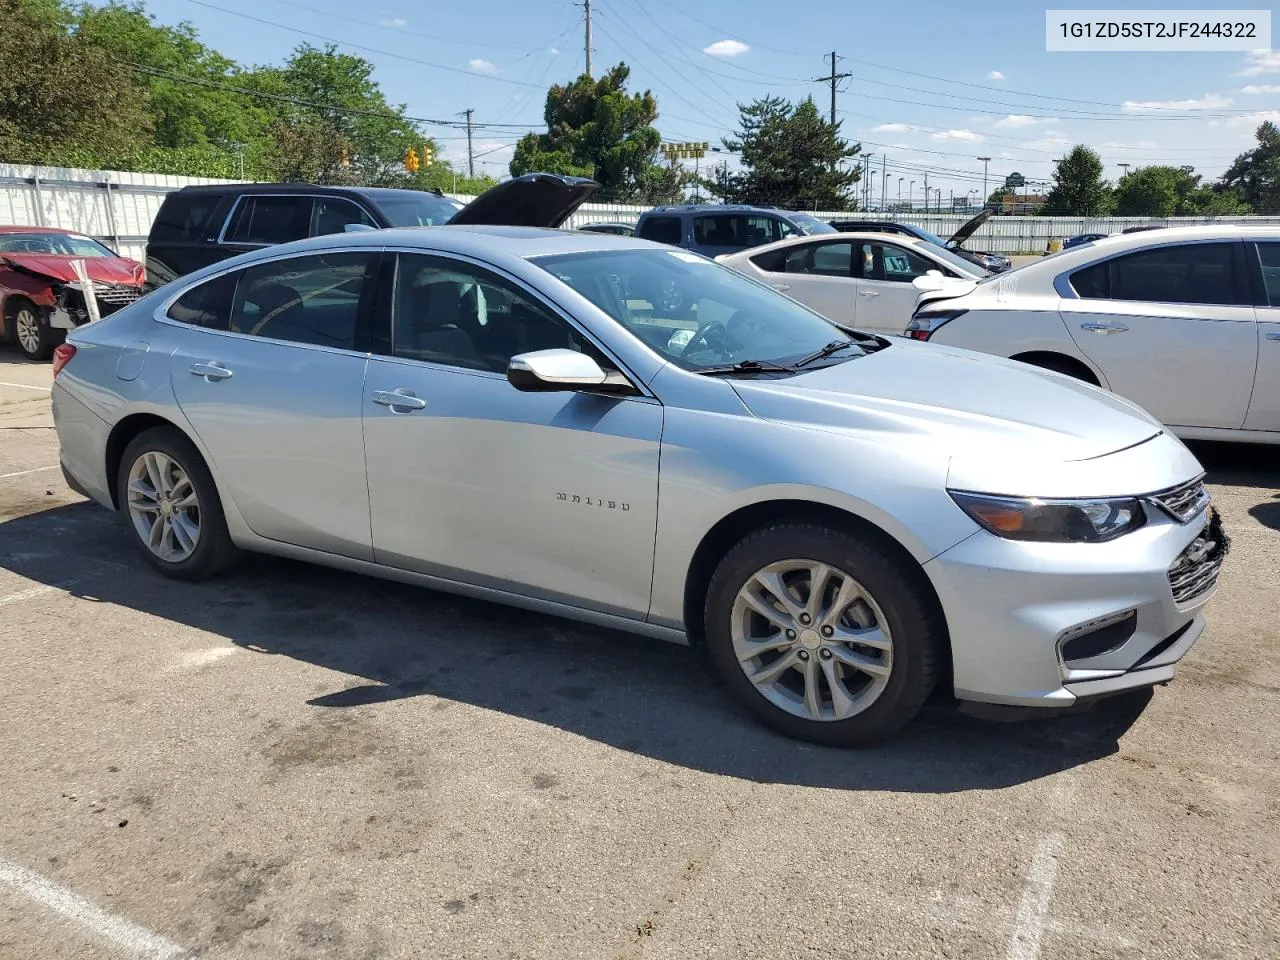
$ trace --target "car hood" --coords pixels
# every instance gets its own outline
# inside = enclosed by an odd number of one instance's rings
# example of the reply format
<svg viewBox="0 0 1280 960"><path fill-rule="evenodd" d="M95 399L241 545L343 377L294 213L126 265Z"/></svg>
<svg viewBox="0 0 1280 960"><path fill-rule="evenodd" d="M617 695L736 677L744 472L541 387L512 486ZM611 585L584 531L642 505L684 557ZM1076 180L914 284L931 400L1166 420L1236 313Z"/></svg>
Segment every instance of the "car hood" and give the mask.
<svg viewBox="0 0 1280 960"><path fill-rule="evenodd" d="M1056 462L1087 460L1142 443L1162 432L1162 426L1139 408L1111 394L1069 378L1016 362L941 346L898 341L874 354L785 379L733 380L733 386L753 414L764 419L841 432L890 433L908 443L913 438L949 456L1033 457Z"/></svg>
<svg viewBox="0 0 1280 960"><path fill-rule="evenodd" d="M486 191L457 212L448 222L452 224L521 226L557 228L600 189L600 184L590 179L546 173L529 173L500 183Z"/></svg>
<svg viewBox="0 0 1280 960"><path fill-rule="evenodd" d="M990 208L986 208L977 215L964 223L947 241L948 246L958 248L983 224L988 220L994 211Z"/></svg>
<svg viewBox="0 0 1280 960"><path fill-rule="evenodd" d="M117 257L78 257L66 255L5 253L0 259L20 271L62 282L73 282L78 279L71 263L77 259L83 259L89 278L94 281L137 286L144 282L144 269L141 263L128 259Z"/></svg>

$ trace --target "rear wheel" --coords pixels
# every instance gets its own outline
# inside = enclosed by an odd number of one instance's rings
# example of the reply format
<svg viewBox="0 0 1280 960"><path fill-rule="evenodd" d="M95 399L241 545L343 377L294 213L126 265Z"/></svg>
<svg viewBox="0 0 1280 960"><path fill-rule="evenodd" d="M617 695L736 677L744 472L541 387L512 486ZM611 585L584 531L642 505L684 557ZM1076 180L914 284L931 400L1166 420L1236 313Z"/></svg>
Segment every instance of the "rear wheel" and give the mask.
<svg viewBox="0 0 1280 960"><path fill-rule="evenodd" d="M1020 356L1012 358L1036 367L1065 375L1093 385L1098 386L1098 380L1087 366L1081 362L1065 355L1050 353L1038 353Z"/></svg>
<svg viewBox="0 0 1280 960"><path fill-rule="evenodd" d="M42 311L33 303L21 298L11 310L11 314L15 339L21 352L31 361L46 361L51 356L53 348L57 345L57 338Z"/></svg>
<svg viewBox="0 0 1280 960"><path fill-rule="evenodd" d="M946 633L936 602L907 561L868 538L808 524L777 524L748 535L728 553L712 578L705 609L706 637L713 660L731 690L757 716L791 736L838 746L868 745L888 737L914 717L934 687Z"/></svg>
<svg viewBox="0 0 1280 960"><path fill-rule="evenodd" d="M155 427L140 434L127 446L120 464L117 489L120 514L150 564L168 576L188 580L201 580L222 571L237 559L238 551L231 542L216 487L205 463L192 443L174 427Z"/></svg>

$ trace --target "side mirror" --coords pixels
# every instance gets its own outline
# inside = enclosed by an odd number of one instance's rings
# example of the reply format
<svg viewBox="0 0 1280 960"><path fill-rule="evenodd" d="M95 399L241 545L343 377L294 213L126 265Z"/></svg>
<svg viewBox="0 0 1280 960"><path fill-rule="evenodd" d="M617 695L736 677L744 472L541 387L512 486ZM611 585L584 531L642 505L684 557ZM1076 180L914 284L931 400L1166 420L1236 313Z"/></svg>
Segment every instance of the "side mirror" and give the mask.
<svg viewBox="0 0 1280 960"><path fill-rule="evenodd" d="M507 367L507 380L519 390L529 392L575 391L579 390L618 393L633 393L634 389L628 380L616 374L610 375L590 356L573 350L559 348L524 353L511 358Z"/></svg>
<svg viewBox="0 0 1280 960"><path fill-rule="evenodd" d="M914 278L912 284L916 289L928 292L943 289L946 285L946 279L942 273L936 269L932 269L927 271L924 275Z"/></svg>
<svg viewBox="0 0 1280 960"><path fill-rule="evenodd" d="M361 223L346 223L343 228L345 233L354 233L374 230L377 228Z"/></svg>

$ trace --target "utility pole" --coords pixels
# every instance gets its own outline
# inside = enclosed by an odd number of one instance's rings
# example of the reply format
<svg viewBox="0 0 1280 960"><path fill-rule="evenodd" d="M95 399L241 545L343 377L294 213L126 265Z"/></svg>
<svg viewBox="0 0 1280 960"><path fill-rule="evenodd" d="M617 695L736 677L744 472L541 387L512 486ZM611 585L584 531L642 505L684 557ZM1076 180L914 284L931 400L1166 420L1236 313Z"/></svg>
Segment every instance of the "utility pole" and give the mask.
<svg viewBox="0 0 1280 960"><path fill-rule="evenodd" d="M469 177L474 178L473 148L472 135L472 116L474 112L474 108L468 108L463 112L466 118L468 154L468 163Z"/></svg>
<svg viewBox="0 0 1280 960"><path fill-rule="evenodd" d="M881 195L879 212L883 213L885 207L887 175L886 173L887 165L887 157L882 154L881 187Z"/></svg>
<svg viewBox="0 0 1280 960"><path fill-rule="evenodd" d="M928 174L927 171L924 175L924 189L925 205L924 210L925 214L929 214L930 201L931 197L930 192L930 188L928 182Z"/></svg>
<svg viewBox="0 0 1280 960"><path fill-rule="evenodd" d="M989 195L987 191L988 167L991 157L977 157L976 159L981 160L984 164L984 174L983 181L984 185L983 190L983 205L985 206L986 200Z"/></svg>
<svg viewBox="0 0 1280 960"><path fill-rule="evenodd" d="M591 9L591 0L583 0L585 25L585 72L588 77L592 77L592 32Z"/></svg>
<svg viewBox="0 0 1280 960"><path fill-rule="evenodd" d="M904 179L901 175L898 179L897 190L897 206L898 212L901 212L901 186Z"/></svg>
<svg viewBox="0 0 1280 960"><path fill-rule="evenodd" d="M1122 176L1127 176L1127 172L1131 164L1129 163L1119 163L1117 164L1123 171Z"/></svg>
<svg viewBox="0 0 1280 960"><path fill-rule="evenodd" d="M830 61L830 75L822 77L814 78L812 82L821 83L826 83L830 85L830 123L834 126L836 122L836 105L837 81L851 77L851 73L836 73L836 66L838 58L836 52L832 51L829 55Z"/></svg>

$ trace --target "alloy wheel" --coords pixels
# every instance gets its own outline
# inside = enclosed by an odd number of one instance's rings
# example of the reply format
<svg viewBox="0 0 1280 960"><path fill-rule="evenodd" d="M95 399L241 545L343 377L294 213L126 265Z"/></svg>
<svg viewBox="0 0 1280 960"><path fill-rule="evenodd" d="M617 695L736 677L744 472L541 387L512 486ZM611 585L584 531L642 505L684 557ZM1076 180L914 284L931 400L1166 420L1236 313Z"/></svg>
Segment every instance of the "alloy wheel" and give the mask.
<svg viewBox="0 0 1280 960"><path fill-rule="evenodd" d="M196 548L200 535L200 504L190 476L178 461L158 450L143 452L135 461L128 475L127 503L130 518L139 537L156 557L169 563L177 563L189 558Z"/></svg>
<svg viewBox="0 0 1280 960"><path fill-rule="evenodd" d="M893 669L893 640L884 615L869 591L851 576L832 565L808 559L790 559L769 564L752 575L737 593L731 616L731 642L740 667L762 696L778 707L795 716L811 721L838 721L857 715L872 705L885 690Z"/></svg>
<svg viewBox="0 0 1280 960"><path fill-rule="evenodd" d="M23 350L31 355L39 352L41 345L41 334L39 317L34 309L24 306L17 310L15 317L16 336Z"/></svg>

